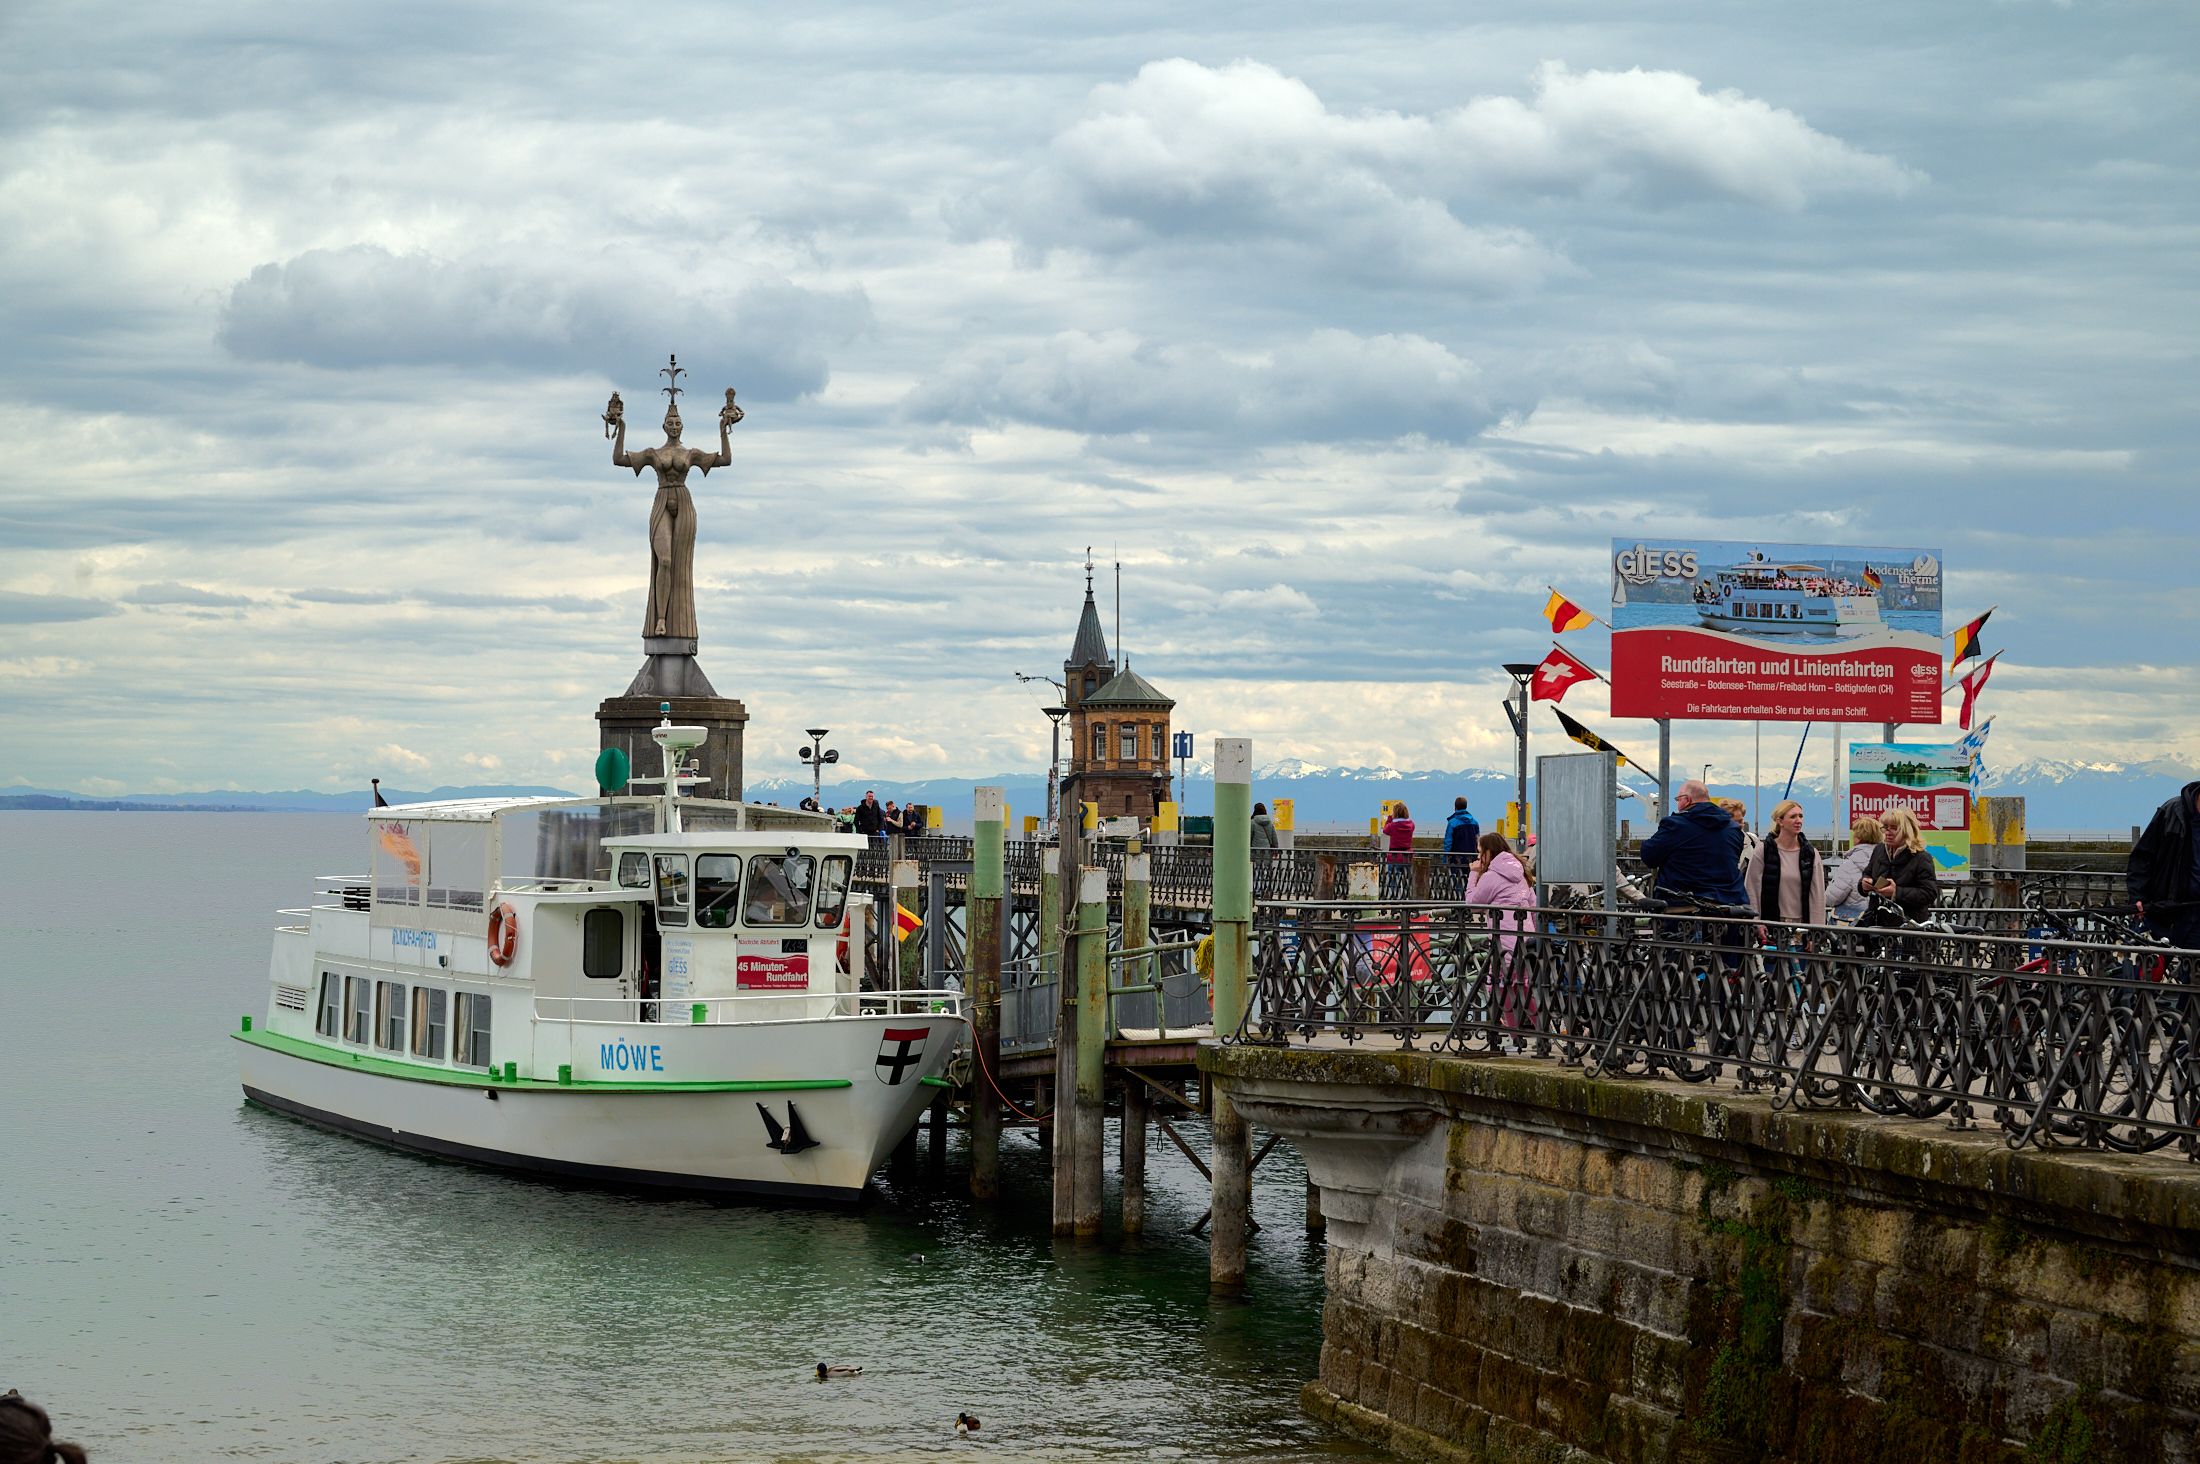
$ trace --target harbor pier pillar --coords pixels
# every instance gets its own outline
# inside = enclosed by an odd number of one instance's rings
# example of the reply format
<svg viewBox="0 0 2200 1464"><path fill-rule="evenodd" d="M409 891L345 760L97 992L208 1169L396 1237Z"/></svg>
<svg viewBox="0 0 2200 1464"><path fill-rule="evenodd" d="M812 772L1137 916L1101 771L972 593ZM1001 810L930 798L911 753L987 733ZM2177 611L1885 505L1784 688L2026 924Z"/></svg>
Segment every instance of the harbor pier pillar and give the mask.
<svg viewBox="0 0 2200 1464"><path fill-rule="evenodd" d="M973 1199L992 1200L999 1194L999 1148L1002 1116L997 1092L1000 1042L1001 928L1005 891L1005 796L1002 787L988 786L974 789L973 863L969 887L969 950L971 1019L976 1073L972 1088L970 1115L970 1188Z"/></svg>
<svg viewBox="0 0 2200 1464"><path fill-rule="evenodd" d="M1119 1166L1122 1187L1121 1220L1124 1234L1141 1234L1144 1228L1147 1096L1141 1082L1126 1071L1121 1080L1122 1101L1119 1140ZM1124 860L1122 906L1122 948L1135 951L1151 945L1151 858L1137 841L1131 841ZM1120 985L1127 986L1153 984L1160 966L1157 957L1140 955L1122 964ZM1157 1027L1166 1025L1161 991L1151 993Z"/></svg>
<svg viewBox="0 0 2200 1464"><path fill-rule="evenodd" d="M1054 982L1057 1014L1052 1100L1049 1112L1053 1163L1052 1176L1051 1224L1054 1235L1072 1234L1075 1132L1073 1119L1076 1076L1076 1026L1075 981L1067 967L1063 931L1065 872L1060 844L1042 849L1041 926L1042 978Z"/></svg>
<svg viewBox="0 0 2200 1464"><path fill-rule="evenodd" d="M1220 738L1214 742L1215 815L1213 851L1214 1029L1217 1039L1228 1040L1241 1030L1249 1003L1252 917L1250 821L1251 741L1245 738ZM1219 1294L1237 1294L1244 1289L1250 1206L1250 1134L1225 1082L1215 1084L1212 1098L1210 1287Z"/></svg>
<svg viewBox="0 0 2200 1464"><path fill-rule="evenodd" d="M1130 1072L1124 1072L1121 1084L1122 1099L1119 1141L1119 1166L1121 1181L1121 1230L1124 1235L1143 1234L1145 1217L1148 1096L1142 1082Z"/></svg>
<svg viewBox="0 0 2200 1464"><path fill-rule="evenodd" d="M1098 1236L1101 1226L1104 1146L1105 1048L1109 1028L1107 871L1102 866L1084 866L1079 870L1075 969L1076 983L1076 1071L1074 1113L1075 1148L1072 1211L1073 1233L1081 1239Z"/></svg>

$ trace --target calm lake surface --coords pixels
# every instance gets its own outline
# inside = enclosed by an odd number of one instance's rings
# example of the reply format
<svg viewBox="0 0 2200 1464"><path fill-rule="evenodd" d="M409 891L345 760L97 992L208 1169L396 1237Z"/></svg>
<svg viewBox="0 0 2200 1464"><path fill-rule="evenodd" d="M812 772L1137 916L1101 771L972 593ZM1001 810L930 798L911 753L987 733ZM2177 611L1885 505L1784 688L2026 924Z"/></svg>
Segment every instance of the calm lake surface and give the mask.
<svg viewBox="0 0 2200 1464"><path fill-rule="evenodd" d="M365 867L363 822L324 815L0 813L0 1115L0 1387L19 1386L100 1460L539 1461L869 1460L917 1453L1040 1459L1377 1460L1300 1416L1295 1395L1317 1367L1322 1251L1303 1234L1303 1170L1279 1147L1257 1174L1249 1304L1209 1300L1204 1243L1183 1233L1205 1206L1205 1182L1157 1133L1150 1147L1149 1236L1080 1247L1047 1236L1047 1175L1028 1137L1004 1142L1004 1203L983 1209L968 1202L957 1134L946 1183L886 1180L858 1213L637 1198L529 1181L380 1149L244 1105L228 1032L266 1007L265 970L276 907L306 904L311 876ZM821 1386L809 1376L817 1359L863 1365L863 1377ZM951 1423L963 1408L983 1419L982 1442L957 1440Z"/></svg>

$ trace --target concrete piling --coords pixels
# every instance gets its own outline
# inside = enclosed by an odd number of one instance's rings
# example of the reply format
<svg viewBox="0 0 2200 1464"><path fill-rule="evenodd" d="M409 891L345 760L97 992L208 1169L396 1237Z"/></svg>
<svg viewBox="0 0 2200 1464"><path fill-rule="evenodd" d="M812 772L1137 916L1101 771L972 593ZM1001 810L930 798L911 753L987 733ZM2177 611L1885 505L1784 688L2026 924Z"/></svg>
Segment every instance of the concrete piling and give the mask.
<svg viewBox="0 0 2200 1464"><path fill-rule="evenodd" d="M1085 866L1079 871L1075 971L1077 987L1073 1233L1081 1239L1098 1236L1101 1226L1104 1144L1105 1046L1108 1034L1108 905L1107 872L1102 866Z"/></svg>
<svg viewBox="0 0 2200 1464"><path fill-rule="evenodd" d="M1241 1030L1250 1000L1251 922L1252 917L1250 824L1251 740L1221 737L1214 742L1215 814L1213 853L1214 1011L1216 1036L1226 1038ZM1249 1129L1223 1085L1217 1085L1212 1097L1210 1289L1219 1294L1236 1294L1244 1291L1251 1174Z"/></svg>
<svg viewBox="0 0 2200 1464"><path fill-rule="evenodd" d="M1051 1228L1055 1235L1073 1234L1076 1133L1073 1119L1076 1078L1077 1011L1073 973L1066 968L1063 932L1064 873L1060 846L1050 846L1042 850L1041 929L1043 970L1056 981L1057 1017L1052 1107L1048 1115L1052 1142L1052 1183Z"/></svg>
<svg viewBox="0 0 2200 1464"><path fill-rule="evenodd" d="M997 1092L1000 1061L1001 924L1005 897L1005 796L1000 786L975 788L973 862L968 895L968 929L972 1034L976 1071L970 1110L970 1191L974 1199L989 1200L999 1197L999 1149L1002 1113Z"/></svg>
<svg viewBox="0 0 2200 1464"><path fill-rule="evenodd" d="M1143 1234L1145 1214L1147 1115L1150 1101L1143 1083L1127 1072L1121 1084L1122 1099L1119 1138L1119 1169L1121 1181L1121 1230L1125 1236Z"/></svg>

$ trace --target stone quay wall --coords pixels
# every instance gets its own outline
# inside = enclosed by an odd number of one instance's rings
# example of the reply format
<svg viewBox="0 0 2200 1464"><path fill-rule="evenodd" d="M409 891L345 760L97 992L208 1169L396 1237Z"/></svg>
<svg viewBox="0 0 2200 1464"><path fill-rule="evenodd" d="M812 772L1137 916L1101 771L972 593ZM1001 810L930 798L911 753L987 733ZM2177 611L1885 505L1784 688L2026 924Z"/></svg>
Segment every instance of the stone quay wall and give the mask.
<svg viewBox="0 0 2200 1464"><path fill-rule="evenodd" d="M1552 1063L1306 1048L1207 1047L1201 1060L1252 1121L1297 1142L1320 1189L1329 1247L1321 1375L1303 1391L1308 1411L1409 1458L1455 1461L1797 1461L1931 1461L1935 1464L2200 1460L2200 1168L2180 1158L2008 1149L1999 1133L1834 1111L1774 1109L1770 1101L1676 1083L1594 1079Z"/></svg>

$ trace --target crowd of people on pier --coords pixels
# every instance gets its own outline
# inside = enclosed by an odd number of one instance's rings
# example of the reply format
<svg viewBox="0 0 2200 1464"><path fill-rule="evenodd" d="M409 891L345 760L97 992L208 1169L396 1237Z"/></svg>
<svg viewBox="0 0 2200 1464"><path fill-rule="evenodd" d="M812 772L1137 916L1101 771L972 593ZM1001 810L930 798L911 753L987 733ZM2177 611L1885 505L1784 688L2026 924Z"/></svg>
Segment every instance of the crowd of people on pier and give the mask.
<svg viewBox="0 0 2200 1464"><path fill-rule="evenodd" d="M880 805L874 790L867 790L860 803L827 809L816 796L806 796L797 804L802 810L832 814L838 831L862 834L881 843L890 835L916 836L929 832L929 812L923 804L911 803L904 808L891 799Z"/></svg>

